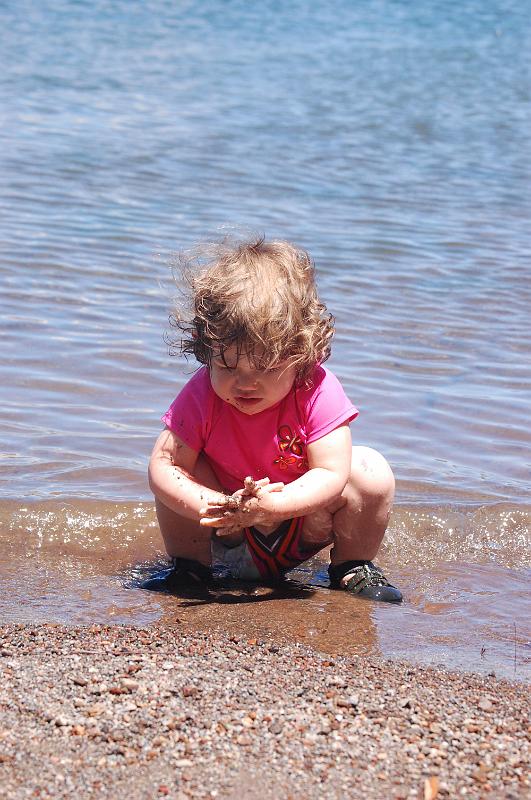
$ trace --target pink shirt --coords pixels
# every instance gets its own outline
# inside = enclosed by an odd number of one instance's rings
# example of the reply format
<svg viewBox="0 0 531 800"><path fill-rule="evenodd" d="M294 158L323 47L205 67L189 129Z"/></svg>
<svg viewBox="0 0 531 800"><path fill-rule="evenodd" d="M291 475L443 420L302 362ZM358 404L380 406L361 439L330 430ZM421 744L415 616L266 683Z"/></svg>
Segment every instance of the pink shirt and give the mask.
<svg viewBox="0 0 531 800"><path fill-rule="evenodd" d="M248 476L258 479L268 476L272 482L282 481L288 484L309 469L306 454L306 445L319 439L339 426L354 419L359 413L346 396L338 379L326 368L317 365L313 374L311 389L293 386L285 398L275 405L254 415L248 415L222 400L213 392L208 369L204 366L188 382L162 418L163 422L189 447L206 455L223 489L231 492L242 487L244 478Z"/></svg>

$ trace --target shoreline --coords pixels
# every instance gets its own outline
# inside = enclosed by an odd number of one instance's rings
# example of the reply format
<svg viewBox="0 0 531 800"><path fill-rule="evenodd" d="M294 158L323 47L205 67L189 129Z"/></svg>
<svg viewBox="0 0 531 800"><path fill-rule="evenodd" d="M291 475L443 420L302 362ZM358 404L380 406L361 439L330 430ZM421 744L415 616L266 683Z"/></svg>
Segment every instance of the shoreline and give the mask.
<svg viewBox="0 0 531 800"><path fill-rule="evenodd" d="M430 798L518 798L526 792L527 685L497 678L424 667L374 657L325 655L307 645L212 632L198 632L176 625L67 627L59 625L0 625L0 783L6 800L34 797L154 798L218 798L240 800L299 797Z"/></svg>

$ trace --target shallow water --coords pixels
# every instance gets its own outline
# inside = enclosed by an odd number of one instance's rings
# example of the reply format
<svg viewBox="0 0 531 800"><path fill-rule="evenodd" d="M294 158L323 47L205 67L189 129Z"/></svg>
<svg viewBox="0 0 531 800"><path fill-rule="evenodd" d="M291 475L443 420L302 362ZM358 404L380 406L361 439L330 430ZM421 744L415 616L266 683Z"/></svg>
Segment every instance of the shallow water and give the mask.
<svg viewBox="0 0 531 800"><path fill-rule="evenodd" d="M407 3L396 0L374 0L360 5L340 0L316 7L301 2L248 4L208 0L196 6L159 0L144 4L61 1L52 4L3 4L0 8L3 46L0 52L0 167L0 404L2 552L0 606L2 619L151 621L174 612L174 601L127 588L137 566L161 557L153 523L142 533L149 495L145 478L146 459L159 428L159 419L194 367L169 358L162 337L172 296L171 265L175 251L235 226L294 240L308 247L316 260L321 292L338 322L331 364L362 414L352 427L356 442L379 448L391 462L398 478L398 505L383 563L409 599L402 609L362 608L320 588L305 599L270 600L266 622L262 603L220 604L185 611L208 624L273 625L274 607L296 635L329 647L351 645L351 612L380 652L509 672L525 659L523 623L524 540L529 531L531 337L530 333L531 183L531 25L525 4L512 0Z"/></svg>
<svg viewBox="0 0 531 800"><path fill-rule="evenodd" d="M372 603L329 590L325 562L319 557L291 573L287 584L275 589L248 584L222 587L207 598L186 598L147 592L139 588L142 580L165 565L151 503L53 502L23 505L6 502L2 505L0 523L0 569L4 590L0 596L0 617L3 621L124 624L141 625L179 621L183 626L219 628L243 635L302 640L330 653L382 655L476 671L490 672L521 680L530 675L531 603L527 589L530 572L528 534L531 508L517 512L505 505L459 512L443 507L437 513L417 507L398 507L394 513L380 563L403 591L406 599L401 607Z"/></svg>

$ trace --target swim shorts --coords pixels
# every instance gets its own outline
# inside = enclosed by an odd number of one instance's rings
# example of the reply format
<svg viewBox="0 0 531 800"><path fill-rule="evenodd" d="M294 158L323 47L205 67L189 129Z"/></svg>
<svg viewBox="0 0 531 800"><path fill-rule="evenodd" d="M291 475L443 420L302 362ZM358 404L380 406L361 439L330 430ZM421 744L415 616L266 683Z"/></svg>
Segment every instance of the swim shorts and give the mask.
<svg viewBox="0 0 531 800"><path fill-rule="evenodd" d="M231 547L224 546L222 538L214 536L211 541L213 574L223 577L244 580L255 580L276 581L282 578L285 573L312 557L321 550L322 546L304 550L300 547L304 517L297 517L282 522L279 527L269 534L263 534L253 527L243 529L245 539L241 544Z"/></svg>

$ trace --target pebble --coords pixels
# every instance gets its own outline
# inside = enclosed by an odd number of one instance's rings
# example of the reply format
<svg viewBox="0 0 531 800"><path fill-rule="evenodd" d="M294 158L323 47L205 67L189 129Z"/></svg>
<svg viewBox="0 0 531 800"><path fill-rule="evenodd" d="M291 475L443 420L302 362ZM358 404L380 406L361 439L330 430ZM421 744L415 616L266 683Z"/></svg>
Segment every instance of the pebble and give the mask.
<svg viewBox="0 0 531 800"><path fill-rule="evenodd" d="M182 687L182 695L185 697L194 697L199 694L199 690L196 686L192 685L186 685Z"/></svg>
<svg viewBox="0 0 531 800"><path fill-rule="evenodd" d="M276 721L269 726L269 732L275 735L282 733L283 727L283 726L280 722Z"/></svg>
<svg viewBox="0 0 531 800"><path fill-rule="evenodd" d="M166 796L176 800L247 797L317 800L353 796L353 787L362 786L364 799L435 797L439 800L524 797L529 789L525 750L527 742L525 686L491 678L488 689L497 702L485 696L483 678L371 658L326 657L304 645L264 641L255 635L238 638L215 632L194 632L166 624L145 629L97 626L88 629L15 625L0 626L0 651L17 652L17 669L3 669L1 682L0 779L3 799L92 797L104 800L137 800Z"/></svg>
<svg viewBox="0 0 531 800"><path fill-rule="evenodd" d="M130 691L132 691L138 688L139 684L137 680L129 678L123 678L121 681L121 686Z"/></svg>

